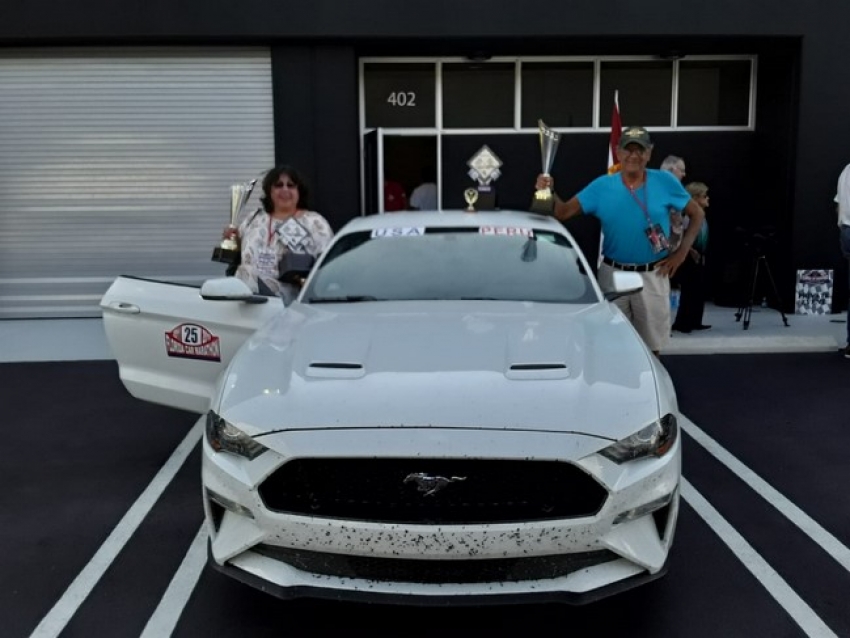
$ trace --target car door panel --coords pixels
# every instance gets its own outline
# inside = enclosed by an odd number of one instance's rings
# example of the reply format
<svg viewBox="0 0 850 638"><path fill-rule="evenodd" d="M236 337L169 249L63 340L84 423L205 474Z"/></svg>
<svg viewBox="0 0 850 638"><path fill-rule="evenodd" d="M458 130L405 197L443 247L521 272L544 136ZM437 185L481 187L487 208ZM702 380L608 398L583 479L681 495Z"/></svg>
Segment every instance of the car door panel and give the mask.
<svg viewBox="0 0 850 638"><path fill-rule="evenodd" d="M204 300L198 287L132 277L117 277L101 300L106 337L119 366L120 378L130 393L137 398L168 406L200 413L206 412L220 376L244 341L275 314L284 311L281 298L268 298L267 303L249 303L233 300Z"/></svg>

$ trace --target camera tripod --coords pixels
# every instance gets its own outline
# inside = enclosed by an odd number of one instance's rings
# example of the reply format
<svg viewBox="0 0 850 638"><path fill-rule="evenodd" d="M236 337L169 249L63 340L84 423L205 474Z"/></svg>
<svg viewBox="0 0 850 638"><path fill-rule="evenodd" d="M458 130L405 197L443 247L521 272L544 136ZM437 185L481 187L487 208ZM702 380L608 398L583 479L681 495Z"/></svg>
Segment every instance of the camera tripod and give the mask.
<svg viewBox="0 0 850 638"><path fill-rule="evenodd" d="M778 291L767 260L765 253L760 253L753 258L752 277L748 302L740 307L735 315L736 321L740 321L743 316L743 329L747 330L749 327L754 299L758 288L759 274L762 268L767 277L772 290L773 296L777 306L776 310L780 313L785 327L789 326L786 315L782 310Z"/></svg>

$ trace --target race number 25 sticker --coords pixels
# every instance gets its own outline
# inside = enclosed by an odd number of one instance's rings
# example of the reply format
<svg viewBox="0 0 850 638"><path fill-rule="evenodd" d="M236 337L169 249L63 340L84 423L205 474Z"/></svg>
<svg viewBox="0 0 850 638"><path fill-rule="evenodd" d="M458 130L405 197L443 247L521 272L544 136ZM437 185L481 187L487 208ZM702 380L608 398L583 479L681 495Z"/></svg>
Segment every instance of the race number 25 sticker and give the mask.
<svg viewBox="0 0 850 638"><path fill-rule="evenodd" d="M165 339L167 355L171 357L197 359L220 362L220 339L203 326L190 323L183 323L165 333Z"/></svg>

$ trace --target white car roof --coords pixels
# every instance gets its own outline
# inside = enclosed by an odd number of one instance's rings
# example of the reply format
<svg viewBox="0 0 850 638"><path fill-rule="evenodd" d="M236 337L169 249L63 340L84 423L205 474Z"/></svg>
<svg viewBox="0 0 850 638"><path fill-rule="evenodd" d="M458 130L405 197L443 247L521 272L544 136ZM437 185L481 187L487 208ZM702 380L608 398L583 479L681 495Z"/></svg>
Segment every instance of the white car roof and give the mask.
<svg viewBox="0 0 850 638"><path fill-rule="evenodd" d="M384 228L439 227L479 227L486 226L528 228L552 231L567 235L565 229L555 218L529 212L507 210L472 213L460 210L454 211L417 211L376 214L352 219L340 230L340 234Z"/></svg>

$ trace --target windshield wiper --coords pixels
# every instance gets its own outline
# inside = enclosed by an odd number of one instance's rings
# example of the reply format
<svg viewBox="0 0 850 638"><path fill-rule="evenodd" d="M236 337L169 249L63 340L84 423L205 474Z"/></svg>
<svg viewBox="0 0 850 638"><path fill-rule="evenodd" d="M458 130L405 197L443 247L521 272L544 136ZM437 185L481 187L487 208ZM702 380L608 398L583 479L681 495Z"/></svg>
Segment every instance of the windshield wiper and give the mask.
<svg viewBox="0 0 850 638"><path fill-rule="evenodd" d="M307 303L345 303L371 301L380 301L377 297L366 295L346 295L348 296L330 297L315 297L307 299Z"/></svg>

